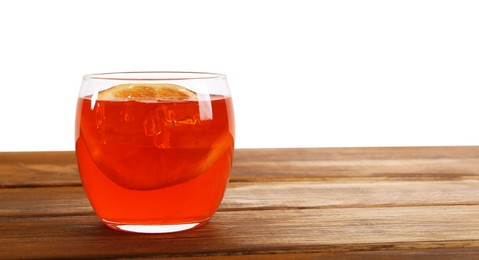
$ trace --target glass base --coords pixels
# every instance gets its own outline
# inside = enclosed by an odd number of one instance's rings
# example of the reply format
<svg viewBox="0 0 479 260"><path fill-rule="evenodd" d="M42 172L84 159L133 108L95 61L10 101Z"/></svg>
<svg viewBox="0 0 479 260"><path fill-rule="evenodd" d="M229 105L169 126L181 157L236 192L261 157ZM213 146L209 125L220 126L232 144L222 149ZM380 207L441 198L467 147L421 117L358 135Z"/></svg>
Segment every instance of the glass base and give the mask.
<svg viewBox="0 0 479 260"><path fill-rule="evenodd" d="M102 222L107 226L115 230L130 232L137 233L148 233L152 234L171 233L189 230L195 228L205 225L209 221L209 217L208 219L202 220L198 222L183 223L177 224L140 224L122 223L114 222L103 219L102 218Z"/></svg>

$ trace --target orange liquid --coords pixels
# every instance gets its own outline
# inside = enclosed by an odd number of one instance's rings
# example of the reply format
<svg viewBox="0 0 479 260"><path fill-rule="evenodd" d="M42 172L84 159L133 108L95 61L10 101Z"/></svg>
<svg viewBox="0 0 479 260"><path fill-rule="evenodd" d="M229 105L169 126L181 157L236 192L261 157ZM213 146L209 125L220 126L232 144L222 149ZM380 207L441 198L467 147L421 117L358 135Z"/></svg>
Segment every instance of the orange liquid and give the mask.
<svg viewBox="0 0 479 260"><path fill-rule="evenodd" d="M94 210L103 221L127 224L171 224L196 222L206 220L212 216L220 204L227 184L232 162L234 139L234 127L232 103L229 97L211 96L211 101L206 102L188 101L161 101L153 102L92 100L88 98L80 98L78 102L76 128L76 147L78 163L83 185Z"/></svg>

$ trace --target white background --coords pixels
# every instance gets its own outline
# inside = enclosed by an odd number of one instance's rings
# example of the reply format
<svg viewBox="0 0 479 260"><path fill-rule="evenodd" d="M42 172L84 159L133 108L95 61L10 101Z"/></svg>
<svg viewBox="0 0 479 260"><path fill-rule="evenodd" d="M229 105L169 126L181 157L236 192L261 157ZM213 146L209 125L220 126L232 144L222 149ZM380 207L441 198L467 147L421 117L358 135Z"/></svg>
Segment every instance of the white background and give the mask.
<svg viewBox="0 0 479 260"><path fill-rule="evenodd" d="M0 151L55 150L74 150L74 116L77 96L83 74L98 72L148 70L179 70L227 73L234 100L237 128L236 147L308 147L479 145L478 99L479 75L479 1L423 1L419 0L291 1L210 1L159 1L90 1L28 1L0 1Z"/></svg>

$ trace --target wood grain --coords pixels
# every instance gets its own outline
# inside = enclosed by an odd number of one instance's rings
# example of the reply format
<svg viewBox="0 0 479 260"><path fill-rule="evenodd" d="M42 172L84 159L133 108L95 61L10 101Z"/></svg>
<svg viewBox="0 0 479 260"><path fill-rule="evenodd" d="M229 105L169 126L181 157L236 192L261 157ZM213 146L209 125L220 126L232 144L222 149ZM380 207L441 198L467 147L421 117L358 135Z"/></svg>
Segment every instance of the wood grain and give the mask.
<svg viewBox="0 0 479 260"><path fill-rule="evenodd" d="M219 211L257 210L280 209L333 208L395 207L414 206L479 205L479 180L458 180L456 181L392 181L370 182L314 182L310 181L284 182L263 182L259 183L243 182L236 182L229 185ZM0 217L5 216L13 217L18 216L47 216L80 215L90 214L93 212L82 187L47 187L43 188L26 188L0 189Z"/></svg>
<svg viewBox="0 0 479 260"><path fill-rule="evenodd" d="M260 254L335 252L342 252L372 250L399 250L445 248L479 248L479 206L443 206L380 208L359 208L249 211L218 212L210 224L198 229L182 233L155 235L126 234L103 227L93 215L81 216L10 218L2 218L0 226L0 257L21 258L39 258L134 257L160 257L217 255ZM18 245L20 241L29 250L19 250Z"/></svg>
<svg viewBox="0 0 479 260"><path fill-rule="evenodd" d="M119 259L149 259L161 257L179 259L259 259L298 259L302 258L325 259L476 259L479 254L479 147L464 147L332 148L284 149L244 149L236 151L231 180L220 208L210 223L202 228L181 233L157 235L144 235L118 232L104 227L94 214L83 191L78 174L74 152L50 152L0 153L0 255L0 259L75 259L96 258Z"/></svg>
<svg viewBox="0 0 479 260"><path fill-rule="evenodd" d="M19 153L11 152L6 152L0 153L0 188L5 187L31 187L54 186L77 186L81 185L80 181L74 152L69 151L67 152L23 152Z"/></svg>
<svg viewBox="0 0 479 260"><path fill-rule="evenodd" d="M321 180L328 180L407 179L479 179L479 147L471 146L469 147L424 147L370 148L299 148L277 149L240 149L235 151L231 182L240 181L288 181L300 179ZM50 152L0 153L0 187L36 187L59 186L81 186L74 152L69 152Z"/></svg>

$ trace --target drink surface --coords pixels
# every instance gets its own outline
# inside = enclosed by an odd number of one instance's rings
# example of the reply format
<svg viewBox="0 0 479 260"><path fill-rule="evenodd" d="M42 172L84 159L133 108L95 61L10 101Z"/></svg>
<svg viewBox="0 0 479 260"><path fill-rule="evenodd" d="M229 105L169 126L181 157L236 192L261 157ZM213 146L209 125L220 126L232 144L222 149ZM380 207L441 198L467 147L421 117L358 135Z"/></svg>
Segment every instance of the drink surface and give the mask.
<svg viewBox="0 0 479 260"><path fill-rule="evenodd" d="M77 155L82 181L91 203L98 215L105 220L123 222L179 222L186 222L211 217L221 201L227 183L232 161L234 130L232 103L229 97L209 95L201 100L191 98L183 100L149 100L145 101L127 100L95 100L90 97L78 99L76 141Z"/></svg>

